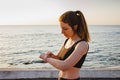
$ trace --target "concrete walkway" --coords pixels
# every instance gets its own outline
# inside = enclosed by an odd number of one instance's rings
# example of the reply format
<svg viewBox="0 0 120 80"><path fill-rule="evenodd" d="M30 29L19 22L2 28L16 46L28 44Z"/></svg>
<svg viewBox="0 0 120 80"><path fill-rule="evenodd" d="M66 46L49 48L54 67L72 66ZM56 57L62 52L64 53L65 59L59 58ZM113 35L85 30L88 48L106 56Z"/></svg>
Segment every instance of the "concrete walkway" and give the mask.
<svg viewBox="0 0 120 80"><path fill-rule="evenodd" d="M57 70L53 69L0 69L0 80L57 80L58 72ZM81 69L81 73L80 77L81 75L81 80L120 80L120 70L112 69Z"/></svg>

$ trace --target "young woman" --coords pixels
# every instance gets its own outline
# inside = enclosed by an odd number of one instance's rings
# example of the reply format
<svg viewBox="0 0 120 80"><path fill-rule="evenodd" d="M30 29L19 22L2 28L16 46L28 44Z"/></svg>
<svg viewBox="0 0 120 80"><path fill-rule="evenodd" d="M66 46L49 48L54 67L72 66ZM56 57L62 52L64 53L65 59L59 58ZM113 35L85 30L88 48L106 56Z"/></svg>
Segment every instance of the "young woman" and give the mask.
<svg viewBox="0 0 120 80"><path fill-rule="evenodd" d="M66 12L60 16L59 20L60 22L61 31L63 35L67 38L61 48L57 55L55 55L51 52L48 52L40 55L40 58L49 63L53 66L59 70L60 70L58 80L79 80L80 78L80 69L85 60L89 47L88 43L90 39L90 38L86 22L84 16L81 11L68 11Z"/></svg>

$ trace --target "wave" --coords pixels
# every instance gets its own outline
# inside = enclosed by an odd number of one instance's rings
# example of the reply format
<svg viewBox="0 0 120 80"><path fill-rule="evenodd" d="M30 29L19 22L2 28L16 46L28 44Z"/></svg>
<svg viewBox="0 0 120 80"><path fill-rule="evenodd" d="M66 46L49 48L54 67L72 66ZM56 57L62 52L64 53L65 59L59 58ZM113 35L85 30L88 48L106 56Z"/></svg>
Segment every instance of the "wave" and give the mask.
<svg viewBox="0 0 120 80"><path fill-rule="evenodd" d="M26 61L24 60L20 60L18 61L13 61L15 62L11 61L13 62L8 62L9 65L17 65L22 64L25 65L34 64L38 65L35 63L47 63L45 61L41 60L37 60L29 61L31 60Z"/></svg>
<svg viewBox="0 0 120 80"><path fill-rule="evenodd" d="M14 52L11 54L26 54L26 55L34 53L34 54L37 53L42 53L44 51L40 50L31 50L27 51L19 52Z"/></svg>

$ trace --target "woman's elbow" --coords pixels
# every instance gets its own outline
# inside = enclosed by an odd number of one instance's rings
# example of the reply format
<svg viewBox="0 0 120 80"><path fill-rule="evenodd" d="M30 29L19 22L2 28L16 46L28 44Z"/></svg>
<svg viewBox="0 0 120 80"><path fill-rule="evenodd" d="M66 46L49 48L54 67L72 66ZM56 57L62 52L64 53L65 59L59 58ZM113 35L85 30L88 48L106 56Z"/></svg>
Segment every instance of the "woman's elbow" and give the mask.
<svg viewBox="0 0 120 80"><path fill-rule="evenodd" d="M60 70L63 71L65 71L69 69L71 67L69 65L65 64L61 64L60 66Z"/></svg>

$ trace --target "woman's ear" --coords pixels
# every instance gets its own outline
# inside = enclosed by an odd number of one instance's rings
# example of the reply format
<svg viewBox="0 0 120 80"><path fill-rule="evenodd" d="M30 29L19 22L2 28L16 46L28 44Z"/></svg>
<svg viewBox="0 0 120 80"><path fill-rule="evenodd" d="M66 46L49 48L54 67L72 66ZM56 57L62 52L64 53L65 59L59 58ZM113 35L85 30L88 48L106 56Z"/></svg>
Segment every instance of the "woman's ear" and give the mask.
<svg viewBox="0 0 120 80"><path fill-rule="evenodd" d="M78 25L77 24L75 26L74 24L74 29L76 32Z"/></svg>

